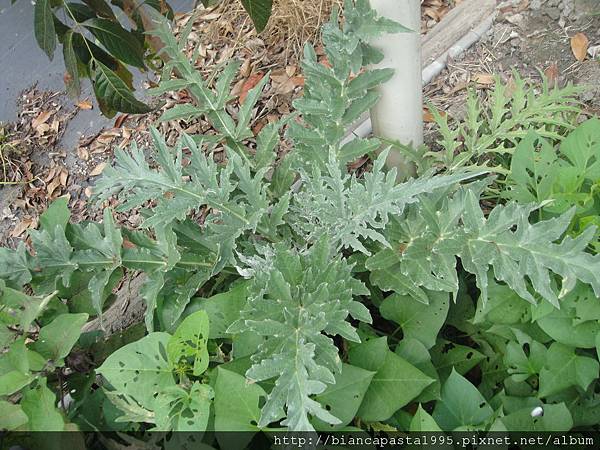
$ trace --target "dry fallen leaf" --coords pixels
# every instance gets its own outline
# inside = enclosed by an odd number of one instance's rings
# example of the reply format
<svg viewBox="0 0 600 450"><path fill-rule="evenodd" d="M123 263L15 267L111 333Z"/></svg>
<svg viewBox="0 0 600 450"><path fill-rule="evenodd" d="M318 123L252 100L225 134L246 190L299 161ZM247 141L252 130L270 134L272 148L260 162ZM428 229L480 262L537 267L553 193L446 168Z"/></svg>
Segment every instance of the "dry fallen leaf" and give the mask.
<svg viewBox="0 0 600 450"><path fill-rule="evenodd" d="M595 58L598 56L600 56L600 45L596 45L588 48L588 54L589 54L591 58Z"/></svg>
<svg viewBox="0 0 600 450"><path fill-rule="evenodd" d="M427 123L431 123L435 122L435 119L432 113L429 109L428 107L423 107L423 121ZM440 116L445 117L447 113L443 111L439 111Z"/></svg>
<svg viewBox="0 0 600 450"><path fill-rule="evenodd" d="M77 105L80 109L85 110L90 110L94 107L93 106L90 100L88 98L77 103Z"/></svg>
<svg viewBox="0 0 600 450"><path fill-rule="evenodd" d="M86 161L89 159L90 155L89 156L89 151L83 147L78 147L77 150L78 157L83 160Z"/></svg>
<svg viewBox="0 0 600 450"><path fill-rule="evenodd" d="M58 194L61 190L57 191L57 188L61 185L59 177L55 177L47 186L46 188L47 196L49 199L53 199L53 194Z"/></svg>
<svg viewBox="0 0 600 450"><path fill-rule="evenodd" d="M16 238L21 236L26 230L31 229L35 229L38 223L38 219L30 217L24 217L15 227L11 233L11 237L15 237Z"/></svg>
<svg viewBox="0 0 600 450"><path fill-rule="evenodd" d="M544 72L544 73L548 81L548 84L550 88L554 88L558 84L559 72L558 66L556 62L553 62Z"/></svg>
<svg viewBox="0 0 600 450"><path fill-rule="evenodd" d="M49 111L43 111L32 121L31 126L34 130L38 130L40 126L46 122L50 117L53 113Z"/></svg>
<svg viewBox="0 0 600 450"><path fill-rule="evenodd" d="M134 244L130 241L128 239L124 238L122 243L122 247L126 249L131 249L136 248L136 245Z"/></svg>
<svg viewBox="0 0 600 450"><path fill-rule="evenodd" d="M65 167L62 167L59 176L59 180L61 185L65 187L67 186L67 181L69 173Z"/></svg>
<svg viewBox="0 0 600 450"><path fill-rule="evenodd" d="M584 33L578 33L571 38L571 48L574 55L577 60L581 62L584 61L587 55L587 51L589 46L589 40Z"/></svg>
<svg viewBox="0 0 600 450"><path fill-rule="evenodd" d="M494 75L485 73L478 73L473 76L473 80L480 84L487 85L492 85L496 82L495 81Z"/></svg>
<svg viewBox="0 0 600 450"><path fill-rule="evenodd" d="M99 163L90 173L89 176L96 176L100 175L106 166L107 165L106 162L101 162L103 163Z"/></svg>
<svg viewBox="0 0 600 450"><path fill-rule="evenodd" d="M253 74L243 83L239 99L239 104L243 104L247 96L249 91L257 85L264 76L264 72L258 72Z"/></svg>
<svg viewBox="0 0 600 450"><path fill-rule="evenodd" d="M121 114L115 119L114 126L116 128L120 128L125 120L128 116L128 114Z"/></svg>
<svg viewBox="0 0 600 450"><path fill-rule="evenodd" d="M293 92L297 87L304 86L304 76L294 76L290 77L285 70L276 70L271 73L271 79L273 82L276 89L276 94L287 94Z"/></svg>

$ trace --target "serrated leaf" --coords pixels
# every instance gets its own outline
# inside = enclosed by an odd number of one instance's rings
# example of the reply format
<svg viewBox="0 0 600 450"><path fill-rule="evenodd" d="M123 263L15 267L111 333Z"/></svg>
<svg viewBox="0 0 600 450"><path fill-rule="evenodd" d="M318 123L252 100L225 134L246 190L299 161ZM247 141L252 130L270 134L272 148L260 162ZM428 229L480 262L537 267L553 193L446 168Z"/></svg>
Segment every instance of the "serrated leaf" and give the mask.
<svg viewBox="0 0 600 450"><path fill-rule="evenodd" d="M50 0L37 0L35 4L34 13L34 32L36 40L41 49L44 51L51 60L53 59L54 51L56 47L57 41L52 10L50 4Z"/></svg>
<svg viewBox="0 0 600 450"><path fill-rule="evenodd" d="M4 248L0 248L0 278L7 281L12 285L19 287L19 288L30 282L32 278L30 270L30 266L28 260L28 252L24 243L20 242L15 250Z"/></svg>
<svg viewBox="0 0 600 450"><path fill-rule="evenodd" d="M417 201L419 195L456 184L461 181L474 177L477 173L465 173L448 176L425 177L414 179L402 184L397 184L395 169L385 173L383 169L388 152L384 150L374 162L372 171L364 174L360 181L354 176L346 175L340 168L339 160L333 154L326 166L326 173L321 173L320 167L314 165L311 176L304 172L303 178L306 183L295 197L295 203L290 207L297 228L303 231L309 241L313 241L326 234L338 249L351 248L367 255L371 254L365 243L377 243L384 247L391 246L382 232L392 217L401 215L407 205ZM400 271L393 274L396 278L404 277ZM418 291L420 283L409 283L406 288L413 284ZM402 284L402 279L393 281ZM419 294L419 298L424 299L423 294Z"/></svg>
<svg viewBox="0 0 600 450"><path fill-rule="evenodd" d="M389 80L393 76L394 70L388 68L386 69L380 69L368 70L360 74L349 83L348 88L348 94L351 98L361 96L367 91Z"/></svg>
<svg viewBox="0 0 600 450"><path fill-rule="evenodd" d="M43 267L44 271L43 277L39 281L41 292L50 292L56 288L57 279L60 278L64 286L69 286L71 276L78 268L77 263L72 260L73 252L73 248L65 235L65 230L61 225L57 224L53 230L31 230L30 234L36 253L32 269L38 273Z"/></svg>
<svg viewBox="0 0 600 450"><path fill-rule="evenodd" d="M272 4L272 0L240 0L244 8L247 12L251 18L258 33L264 30L268 22L269 18L271 14Z"/></svg>
<svg viewBox="0 0 600 450"><path fill-rule="evenodd" d="M201 115L205 111L189 103L180 104L168 109L163 113L159 119L160 122L167 122L172 120L187 119L195 118Z"/></svg>
<svg viewBox="0 0 600 450"><path fill-rule="evenodd" d="M421 197L419 202L410 206L403 220L389 227L390 232L396 237L391 244L395 250L396 262L393 275L399 273L406 279L403 285L423 286L433 290L443 290L447 292L457 292L456 256L460 257L464 269L475 275L477 285L481 291L483 304L487 301L488 273L492 266L495 279L504 282L521 297L533 303L532 289L555 306L559 306L559 299L573 289L577 280L590 284L596 293L600 293L600 256L587 253L586 248L593 236L595 230L589 228L576 237L564 237L573 216L573 210L558 217L531 224L528 219L535 206L523 206L513 202L496 206L486 218L479 204L479 189L476 184L471 187L461 188L452 196L436 194ZM562 277L561 293L556 293L552 273ZM392 266L394 259L386 252L385 261ZM388 278L378 274L375 268L371 277ZM386 267L379 262L376 267Z"/></svg>
<svg viewBox="0 0 600 450"><path fill-rule="evenodd" d="M158 96L164 93L171 91L177 91L185 89L191 85L190 81L179 79L172 79L168 80L161 80L159 86L152 88L147 91L150 96Z"/></svg>
<svg viewBox="0 0 600 450"><path fill-rule="evenodd" d="M239 141L253 136L252 132L249 128L250 122L252 118L252 111L256 104L269 78L269 74L266 74L253 88L248 91L245 99L239 111L237 118L238 122L235 133L236 139Z"/></svg>
<svg viewBox="0 0 600 450"><path fill-rule="evenodd" d="M140 293L146 304L146 309L144 315L144 320L147 330L150 332L154 331L154 315L157 304L157 298L165 283L163 272L155 270L148 273L147 277L140 291Z"/></svg>
<svg viewBox="0 0 600 450"><path fill-rule="evenodd" d="M264 259L248 260L249 268L244 271L254 280L249 288L249 297L240 319L229 327L228 333L252 332L264 336L266 340L253 357L256 362L246 374L250 380L261 381L276 378L274 386L263 409L258 426L263 427L274 421L286 417L282 423L292 430L309 431L314 429L309 421L309 414L333 425L341 423L319 403L310 397L324 392L328 384L336 382L333 374L341 370L341 360L331 338L326 335L340 335L355 342L359 339L354 329L346 320L353 295L367 292L362 284L351 277L351 269L344 260L330 258L330 248L326 240L322 240L305 253L300 254L281 245L271 249L268 264Z"/></svg>
<svg viewBox="0 0 600 450"><path fill-rule="evenodd" d="M515 149L511 164L510 174L507 178L509 188L503 196L520 202L524 204L534 202L540 203L551 198L554 192L554 186L559 176L557 156L551 143L541 138L535 132L530 132L519 144ZM540 151L534 151L538 142L540 147Z"/></svg>
<svg viewBox="0 0 600 450"><path fill-rule="evenodd" d="M117 22L112 20L101 18L94 18L84 22L83 26L89 30L108 51L110 53L119 60L131 65L142 68L145 68L144 59L144 50L140 43L131 32L127 31Z"/></svg>
<svg viewBox="0 0 600 450"><path fill-rule="evenodd" d="M163 327L168 330L172 330L181 317L191 298L210 277L210 272L206 271L199 272L189 272L175 282L178 284L166 298L159 312Z"/></svg>
<svg viewBox="0 0 600 450"><path fill-rule="evenodd" d="M384 269L371 273L371 282L380 288L385 291L393 291L402 294L408 294L413 299L425 305L429 304L429 297L425 291L414 284L411 279L402 274L399 269L393 270Z"/></svg>
<svg viewBox="0 0 600 450"><path fill-rule="evenodd" d="M94 91L101 105L104 105L108 111L112 110L117 111L138 114L142 114L152 111L152 108L136 99L130 89L126 84L116 73L101 62L97 60L94 63L94 67L93 71L94 75Z"/></svg>
<svg viewBox="0 0 600 450"><path fill-rule="evenodd" d="M113 219L111 208L104 208L102 226L95 223L90 223L84 226L78 225L72 225L69 230L69 239L78 245L78 250L74 252L72 262L76 263L78 268L92 273L88 286L91 295L92 305L98 315L102 318L103 303L106 298L105 291L114 273L119 270L122 263L122 250L123 238Z"/></svg>
<svg viewBox="0 0 600 450"><path fill-rule="evenodd" d="M377 139L364 139L356 138L345 144L341 148L338 153L338 158L340 163L347 164L364 155L369 155L381 147L381 142Z"/></svg>

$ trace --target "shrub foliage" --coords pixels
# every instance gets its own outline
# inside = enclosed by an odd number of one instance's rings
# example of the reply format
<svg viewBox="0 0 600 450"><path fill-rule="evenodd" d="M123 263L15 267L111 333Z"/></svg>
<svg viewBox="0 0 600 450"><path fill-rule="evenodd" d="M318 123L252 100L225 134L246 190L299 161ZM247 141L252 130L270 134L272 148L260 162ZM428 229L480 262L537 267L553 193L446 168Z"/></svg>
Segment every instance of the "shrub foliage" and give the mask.
<svg viewBox="0 0 600 450"><path fill-rule="evenodd" d="M260 430L282 427L295 431L342 429L354 425L370 429L427 430L562 430L598 423L597 400L600 270L595 227L600 129L597 119L583 124L563 140L559 153L552 152L552 135L533 131L518 138L505 188L492 207L480 201L495 186L482 169L447 167L444 174L431 170L403 183L396 183L396 172L383 169L387 154L376 137L343 143L345 127L378 101L377 86L391 76L390 70L367 68L382 57L367 41L384 32L407 32L401 26L375 15L366 0L346 1L342 26L333 18L323 29L323 43L330 65L319 64L312 48L307 46L302 66L306 79L305 95L294 103L297 114L263 128L255 139L250 129L253 108L268 77L252 90L236 115L227 106L236 63L225 66L212 90L184 57L165 23L156 30L170 59L158 91L187 88L195 101L166 112L164 119L202 116L214 126L215 135L183 136L173 149L153 130L153 148L119 151L94 190L100 204L116 197L120 213L140 208L145 219L136 231L116 226L111 209L105 208L102 223L71 224L65 198L54 203L42 217L39 230L31 232L31 252L23 242L16 250L0 249L3 354L0 372L0 427L10 429L67 429L134 430L141 426L159 430ZM125 275L142 272L146 335L113 344L93 342L93 333L80 333L89 316L100 317L113 300L112 291ZM108 345L109 349L81 373L73 374L74 355ZM372 155L372 169L361 175L347 172L348 163L365 154ZM277 154L282 126L295 149L281 158ZM76 386L65 405L64 376L68 386ZM544 406L543 418L531 416L532 407ZM216 163L215 155L224 152L225 163Z"/></svg>

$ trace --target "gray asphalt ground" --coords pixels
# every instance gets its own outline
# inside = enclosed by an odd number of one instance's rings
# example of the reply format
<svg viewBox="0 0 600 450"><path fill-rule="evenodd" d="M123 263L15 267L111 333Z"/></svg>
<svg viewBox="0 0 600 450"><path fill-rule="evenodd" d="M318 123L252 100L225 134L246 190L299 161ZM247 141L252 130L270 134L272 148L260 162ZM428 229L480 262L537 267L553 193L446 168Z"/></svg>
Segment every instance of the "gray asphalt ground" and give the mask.
<svg viewBox="0 0 600 450"><path fill-rule="evenodd" d="M33 29L33 14L34 6L31 0L18 0L11 6L11 0L0 0L0 122L10 122L16 120L17 108L16 103L19 93L29 88L36 83L39 89L57 91L64 90L63 75L65 71L60 44L56 50L53 62L40 50L35 39ZM93 110L81 111L70 122L61 144L66 147L73 147L82 134L87 135L96 134L103 126L109 126L113 122L100 115L99 110L96 106ZM194 2L190 0L168 0L170 4L176 12L189 10ZM84 81L81 98L94 98L89 81ZM139 86L145 75L138 72L134 74L135 79L134 84Z"/></svg>

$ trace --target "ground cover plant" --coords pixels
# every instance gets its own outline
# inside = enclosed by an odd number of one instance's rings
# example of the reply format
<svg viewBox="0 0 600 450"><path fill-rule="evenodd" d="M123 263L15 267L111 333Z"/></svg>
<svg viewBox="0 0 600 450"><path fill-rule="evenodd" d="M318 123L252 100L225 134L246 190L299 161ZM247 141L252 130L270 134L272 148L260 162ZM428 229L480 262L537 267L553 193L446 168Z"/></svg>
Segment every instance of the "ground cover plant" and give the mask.
<svg viewBox="0 0 600 450"><path fill-rule="evenodd" d="M250 128L253 107L267 78L252 89L236 115L227 106L237 62L225 66L212 89L183 55L165 20L155 31L168 58L157 93L187 88L195 103L169 109L163 118L202 116L214 126L216 134L184 136L173 149L153 130L153 148L119 150L93 191L99 206L116 197L120 213L143 207L144 221L139 229L118 228L107 206L101 223L71 223L66 198L54 202L40 220L40 228L30 232L31 248L0 249L1 304L0 428L11 430L162 431L247 431L247 441L231 443L229 435L205 434L206 445L243 448L255 434L270 430L445 430L566 430L596 427L600 419L598 383L600 260L596 227L600 123L596 118L577 126L564 121L565 135L549 134L547 127L564 124L537 121L516 136L509 125L487 145L469 146L514 116L478 117L477 139L463 140L469 157L454 165L456 145L411 179L397 184L395 170L384 170L387 152L377 137L342 143L347 127L379 100L375 88L391 76L391 70L367 68L382 57L368 42L381 33L408 31L400 25L375 15L366 0L346 1L341 25L335 12L321 34L329 65L320 64L312 47L306 46L302 68L306 81L303 97L294 102L295 115L264 127L255 137ZM101 325L117 284L133 272L144 273L145 333L105 342L83 327L94 316ZM483 153L493 153L497 141L505 144L501 154L507 165L500 182L493 177ZM364 173L348 172L349 163L366 154L372 156L372 168ZM294 149L283 156L276 152L284 125ZM544 92L557 100L569 93ZM514 110L525 116L523 104Z"/></svg>

